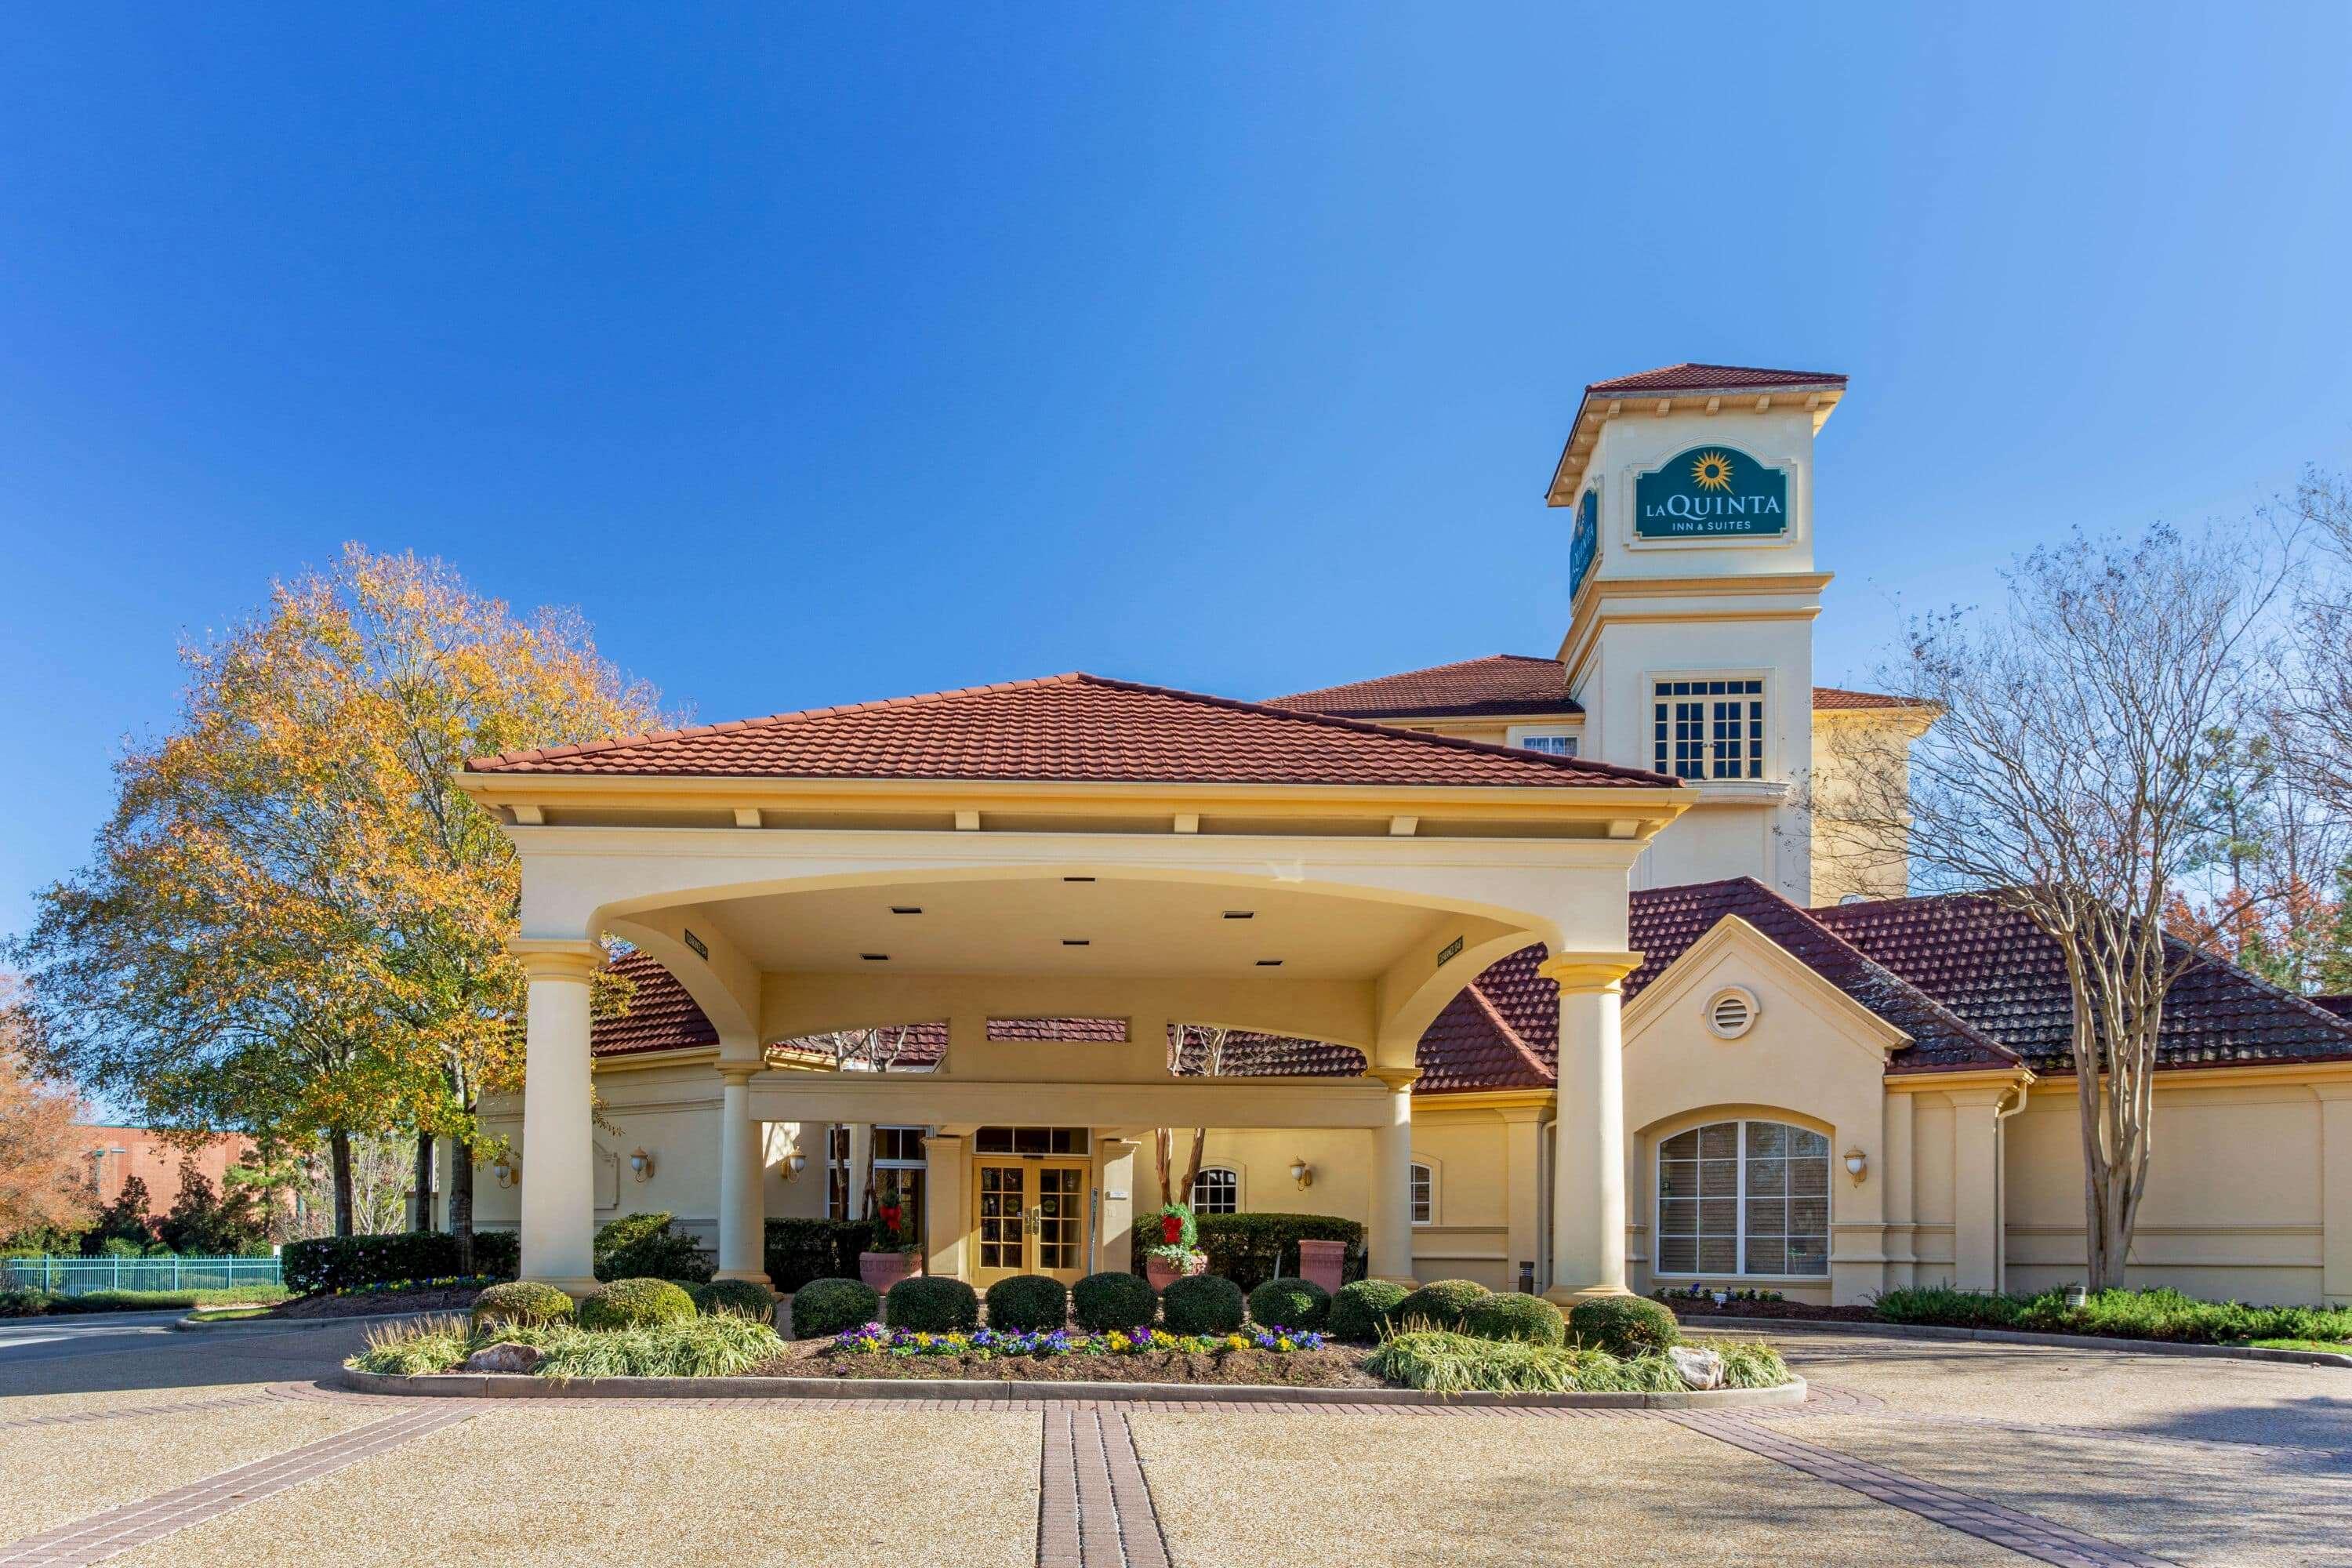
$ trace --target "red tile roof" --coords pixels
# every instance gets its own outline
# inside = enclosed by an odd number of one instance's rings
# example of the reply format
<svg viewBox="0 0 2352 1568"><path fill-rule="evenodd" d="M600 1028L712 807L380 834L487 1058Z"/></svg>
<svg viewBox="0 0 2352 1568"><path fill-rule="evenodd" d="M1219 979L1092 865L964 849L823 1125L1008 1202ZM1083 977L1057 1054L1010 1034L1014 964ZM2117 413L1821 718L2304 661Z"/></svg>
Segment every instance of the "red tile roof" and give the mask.
<svg viewBox="0 0 2352 1568"><path fill-rule="evenodd" d="M633 984L625 1009L593 1018L591 1028L591 1054L599 1057L627 1055L653 1051L714 1047L718 1042L716 1030L686 990L659 961L643 952L631 952L616 957L610 967Z"/></svg>
<svg viewBox="0 0 2352 1568"><path fill-rule="evenodd" d="M2039 1074L2072 1075L2070 987L2057 946L2024 916L1979 897L1948 896L1871 901L1813 910L1814 919L2023 1056ZM2158 1047L2159 1067L2176 1068L2352 1059L2352 1023L2221 960L2170 942L2176 956L2189 963L2168 993Z"/></svg>
<svg viewBox="0 0 2352 1568"><path fill-rule="evenodd" d="M1552 756L1078 673L472 760L469 772L563 774L1506 787L1616 786L1675 788L1679 781L1646 771Z"/></svg>
<svg viewBox="0 0 2352 1568"><path fill-rule="evenodd" d="M1848 376L1835 373L1768 369L1690 363L1685 363L1587 384L1589 394L1667 393L1808 386L1845 386Z"/></svg>
<svg viewBox="0 0 2352 1568"><path fill-rule="evenodd" d="M1527 713L1582 713L1581 707L1567 696L1565 667L1560 660L1532 656L1500 654L1271 699L1268 707L1360 719L1496 716ZM1814 687L1812 707L1817 710L1903 709L1920 705L1914 699L1829 687Z"/></svg>
<svg viewBox="0 0 2352 1568"><path fill-rule="evenodd" d="M1268 707L1360 718L1433 715L1498 715L1529 713L1580 713L1583 710L1567 695L1564 667L1559 660L1529 656L1500 654L1271 699Z"/></svg>

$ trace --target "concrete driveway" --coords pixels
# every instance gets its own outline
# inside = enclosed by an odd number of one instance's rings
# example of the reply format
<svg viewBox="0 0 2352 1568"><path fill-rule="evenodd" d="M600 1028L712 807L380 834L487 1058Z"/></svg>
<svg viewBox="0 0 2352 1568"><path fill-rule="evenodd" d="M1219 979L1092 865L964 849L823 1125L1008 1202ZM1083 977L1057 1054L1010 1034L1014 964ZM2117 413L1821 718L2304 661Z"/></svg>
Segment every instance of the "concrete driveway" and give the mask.
<svg viewBox="0 0 2352 1568"><path fill-rule="evenodd" d="M868 1402L378 1401L320 1390L316 1381L360 1342L359 1328L173 1333L154 1324L0 1326L0 1564L412 1564L496 1559L517 1567L633 1561L856 1568L911 1561L1024 1568L1296 1568L1302 1558L1404 1568L1497 1563L2145 1564L2352 1564L2352 1370L1807 1333L1780 1342L1820 1393L1805 1408L1737 1415L1318 1409L932 1408Z"/></svg>

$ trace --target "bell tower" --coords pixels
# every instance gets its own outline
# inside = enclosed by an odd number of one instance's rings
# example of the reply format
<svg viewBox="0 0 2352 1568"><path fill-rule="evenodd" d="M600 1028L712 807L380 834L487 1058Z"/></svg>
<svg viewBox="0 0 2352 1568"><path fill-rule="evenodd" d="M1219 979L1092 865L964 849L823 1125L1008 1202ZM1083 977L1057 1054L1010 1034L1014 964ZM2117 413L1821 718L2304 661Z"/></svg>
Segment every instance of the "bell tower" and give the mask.
<svg viewBox="0 0 2352 1568"><path fill-rule="evenodd" d="M1813 440L1845 390L1843 374L1687 363L1589 384L1549 489L1548 504L1570 510L1571 618L1559 649L1570 694L1585 710L1583 753L1601 761L1674 773L1688 781L1699 801L1646 851L1633 876L1637 889L1750 875L1801 905L1812 901L1810 835L1796 801L1811 763L1813 712L1811 629L1829 575L1814 570Z"/></svg>

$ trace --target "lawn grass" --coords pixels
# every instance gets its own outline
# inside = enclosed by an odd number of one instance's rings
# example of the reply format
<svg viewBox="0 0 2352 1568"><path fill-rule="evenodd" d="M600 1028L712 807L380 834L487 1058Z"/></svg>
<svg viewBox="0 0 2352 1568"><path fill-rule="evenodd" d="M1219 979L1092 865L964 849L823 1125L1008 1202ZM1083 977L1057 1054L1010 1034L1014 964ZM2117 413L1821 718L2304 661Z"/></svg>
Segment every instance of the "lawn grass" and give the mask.
<svg viewBox="0 0 2352 1568"><path fill-rule="evenodd" d="M203 1322L221 1321L264 1317L271 1310L267 1306L233 1306L198 1310L192 1314L194 1321Z"/></svg>
<svg viewBox="0 0 2352 1568"><path fill-rule="evenodd" d="M120 1311L144 1311L227 1305L272 1305L290 1299L290 1292L279 1285L243 1285L235 1287L166 1290L100 1290L73 1295L36 1290L13 1289L0 1290L0 1318L84 1314Z"/></svg>
<svg viewBox="0 0 2352 1568"><path fill-rule="evenodd" d="M2253 1347L2327 1352L2352 1355L2352 1343L2328 1341L2288 1338L2254 1339L2247 1342Z"/></svg>

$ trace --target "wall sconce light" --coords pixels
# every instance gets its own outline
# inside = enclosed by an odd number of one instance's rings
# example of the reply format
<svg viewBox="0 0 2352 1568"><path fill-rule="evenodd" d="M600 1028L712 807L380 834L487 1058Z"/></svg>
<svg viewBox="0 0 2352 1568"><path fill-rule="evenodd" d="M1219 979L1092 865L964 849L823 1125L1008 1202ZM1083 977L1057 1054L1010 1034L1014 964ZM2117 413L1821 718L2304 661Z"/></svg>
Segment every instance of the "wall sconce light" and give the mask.
<svg viewBox="0 0 2352 1568"><path fill-rule="evenodd" d="M648 1179L655 1170L655 1158L640 1146L630 1154L628 1162L635 1179L641 1183Z"/></svg>
<svg viewBox="0 0 2352 1568"><path fill-rule="evenodd" d="M1852 1148L1843 1154L1844 1165L1855 1184L1860 1184L1864 1178L1868 1163L1866 1155L1858 1148Z"/></svg>
<svg viewBox="0 0 2352 1568"><path fill-rule="evenodd" d="M1297 1187L1302 1190L1311 1187L1313 1177L1313 1167L1302 1158L1295 1160L1290 1169L1290 1173Z"/></svg>
<svg viewBox="0 0 2352 1568"><path fill-rule="evenodd" d="M511 1154L503 1154L491 1165L490 1170L497 1185L501 1188L509 1188L518 1184L520 1177L520 1172Z"/></svg>
<svg viewBox="0 0 2352 1568"><path fill-rule="evenodd" d="M805 1168L807 1162L805 1154L795 1149L784 1161L785 1179L789 1181L797 1176Z"/></svg>

